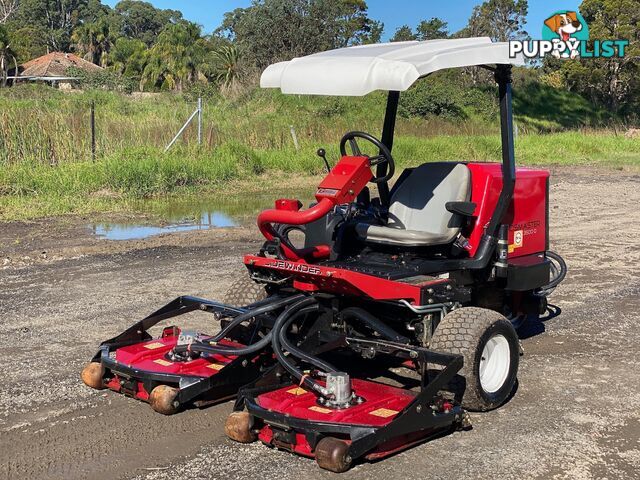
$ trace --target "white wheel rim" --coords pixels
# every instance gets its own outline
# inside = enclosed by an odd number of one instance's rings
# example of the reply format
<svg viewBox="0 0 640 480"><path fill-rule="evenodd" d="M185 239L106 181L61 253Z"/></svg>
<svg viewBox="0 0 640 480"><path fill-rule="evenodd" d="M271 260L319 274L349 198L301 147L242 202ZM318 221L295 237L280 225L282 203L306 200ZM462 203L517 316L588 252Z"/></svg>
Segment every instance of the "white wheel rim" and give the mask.
<svg viewBox="0 0 640 480"><path fill-rule="evenodd" d="M486 343L483 349L479 367L480 384L485 392L489 393L493 393L499 390L504 384L508 376L510 364L510 346L505 336L498 334L490 338Z"/></svg>

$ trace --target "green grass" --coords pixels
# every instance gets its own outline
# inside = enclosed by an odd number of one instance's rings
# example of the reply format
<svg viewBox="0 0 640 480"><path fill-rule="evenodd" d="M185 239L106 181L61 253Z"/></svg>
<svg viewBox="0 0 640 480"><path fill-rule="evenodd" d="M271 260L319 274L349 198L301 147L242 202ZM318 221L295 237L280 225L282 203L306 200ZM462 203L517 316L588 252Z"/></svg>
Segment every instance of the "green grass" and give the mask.
<svg viewBox="0 0 640 480"><path fill-rule="evenodd" d="M169 94L137 99L110 92L98 91L72 94L32 85L0 90L0 220L26 219L52 215L129 210L137 199L167 195L218 194L228 191L229 182L242 179L257 188L273 177L284 178L292 188L301 175L321 175L323 168L314 150L325 147L333 164L338 158L337 143L344 132L351 130L379 131L384 112L384 94L377 93L361 98L338 98L287 96L271 91L254 90L237 99L213 98L205 102L204 146L196 145L194 128L166 155L162 150L194 108L192 99ZM514 101L520 134L516 141L516 158L520 165L596 165L604 167L640 167L640 140L627 139L611 130L566 130L560 119L569 118L568 127L583 126L588 118L600 116L587 102L571 94L546 91L546 87L526 87ZM464 95L465 119L456 121L437 118L398 118L394 154L399 168L439 160L500 161L499 128L497 122L488 120L482 108L490 110L484 91L476 90ZM93 101L97 107L97 161L90 161L89 103ZM561 115L539 106L547 97L569 106ZM295 152L290 131L292 125L302 148Z"/></svg>
<svg viewBox="0 0 640 480"><path fill-rule="evenodd" d="M214 149L182 147L167 154L156 148L141 148L127 149L95 162L74 162L51 166L35 163L21 163L0 168L0 220L16 220L71 213L85 213L105 211L126 211L136 199L168 195L213 194L227 193L229 181L243 179L257 191L268 177L277 176L294 187L299 176L322 175L322 164L309 145L298 152L291 148L276 150L254 150L232 141ZM520 135L516 141L516 157L519 165L591 165L608 168L621 167L640 168L640 141L616 136L609 133L589 133L565 132L545 135ZM500 161L500 141L497 135L464 136L459 135L428 138L398 137L393 153L400 168L438 160ZM328 150L332 163L338 159L337 147Z"/></svg>

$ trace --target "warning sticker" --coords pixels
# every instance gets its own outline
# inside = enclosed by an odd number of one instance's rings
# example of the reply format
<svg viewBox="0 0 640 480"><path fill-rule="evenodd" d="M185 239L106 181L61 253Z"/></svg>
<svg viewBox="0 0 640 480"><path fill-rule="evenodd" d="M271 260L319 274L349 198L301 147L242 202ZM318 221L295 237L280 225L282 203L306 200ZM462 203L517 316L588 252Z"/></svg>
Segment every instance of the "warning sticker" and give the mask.
<svg viewBox="0 0 640 480"><path fill-rule="evenodd" d="M318 406L311 406L310 408L309 406L309 410L320 413L327 414L332 412L332 410L330 409Z"/></svg>
<svg viewBox="0 0 640 480"><path fill-rule="evenodd" d="M400 412L395 410L383 408L379 408L379 409L369 412L369 414L375 416L383 418L388 418L396 415Z"/></svg>
<svg viewBox="0 0 640 480"><path fill-rule="evenodd" d="M225 366L222 364L214 363L210 363L212 364L207 365L207 368L214 369L212 370L220 371Z"/></svg>
<svg viewBox="0 0 640 480"><path fill-rule="evenodd" d="M304 389L300 387L296 387L289 390L287 390L287 393L295 395L302 395L308 392Z"/></svg>
<svg viewBox="0 0 640 480"><path fill-rule="evenodd" d="M173 364L172 362L162 359L158 359L154 360L154 363L164 366L169 366Z"/></svg>
<svg viewBox="0 0 640 480"><path fill-rule="evenodd" d="M515 248L518 248L523 246L523 240L524 234L523 230L518 230L514 232L514 244Z"/></svg>
<svg viewBox="0 0 640 480"><path fill-rule="evenodd" d="M159 342L153 342L155 343L151 343L144 345L144 348L152 350L155 349L161 348L165 346L163 343Z"/></svg>

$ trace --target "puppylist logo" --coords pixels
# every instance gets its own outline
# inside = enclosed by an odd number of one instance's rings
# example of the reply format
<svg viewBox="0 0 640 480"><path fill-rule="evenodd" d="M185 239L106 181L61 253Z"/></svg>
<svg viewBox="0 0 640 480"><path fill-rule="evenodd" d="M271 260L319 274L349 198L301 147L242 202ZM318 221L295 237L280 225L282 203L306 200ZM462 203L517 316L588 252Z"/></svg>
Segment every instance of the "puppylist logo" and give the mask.
<svg viewBox="0 0 640 480"><path fill-rule="evenodd" d="M543 58L549 54L557 58L569 59L582 58L600 58L623 57L629 44L629 40L595 39L589 46L589 28L587 23L579 12L562 10L556 12L545 20L542 29L542 40L514 40L509 42L510 57L515 58L519 53L528 58Z"/></svg>

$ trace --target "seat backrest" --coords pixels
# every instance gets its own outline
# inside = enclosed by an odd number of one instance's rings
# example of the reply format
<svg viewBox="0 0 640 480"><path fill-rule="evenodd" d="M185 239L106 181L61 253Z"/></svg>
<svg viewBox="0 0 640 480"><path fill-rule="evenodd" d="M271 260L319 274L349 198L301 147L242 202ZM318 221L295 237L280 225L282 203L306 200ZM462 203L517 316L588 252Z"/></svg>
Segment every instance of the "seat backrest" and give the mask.
<svg viewBox="0 0 640 480"><path fill-rule="evenodd" d="M447 236L450 242L459 232L461 225L461 219L445 209L446 202L469 201L471 192L471 177L469 169L463 163L441 162L423 164L413 170L392 195L387 227L432 233Z"/></svg>

